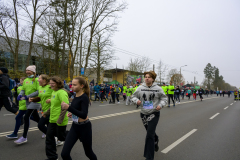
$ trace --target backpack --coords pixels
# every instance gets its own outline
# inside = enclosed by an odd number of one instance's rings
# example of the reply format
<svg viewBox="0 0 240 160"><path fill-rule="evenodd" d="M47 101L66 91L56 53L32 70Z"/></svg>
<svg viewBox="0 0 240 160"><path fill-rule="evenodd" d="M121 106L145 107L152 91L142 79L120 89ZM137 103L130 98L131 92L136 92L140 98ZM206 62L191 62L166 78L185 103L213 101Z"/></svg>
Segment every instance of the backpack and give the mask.
<svg viewBox="0 0 240 160"><path fill-rule="evenodd" d="M12 90L15 86L15 81L10 78L9 79L9 89Z"/></svg>
<svg viewBox="0 0 240 160"><path fill-rule="evenodd" d="M120 87L116 88L116 93L119 93L120 92L119 88Z"/></svg>

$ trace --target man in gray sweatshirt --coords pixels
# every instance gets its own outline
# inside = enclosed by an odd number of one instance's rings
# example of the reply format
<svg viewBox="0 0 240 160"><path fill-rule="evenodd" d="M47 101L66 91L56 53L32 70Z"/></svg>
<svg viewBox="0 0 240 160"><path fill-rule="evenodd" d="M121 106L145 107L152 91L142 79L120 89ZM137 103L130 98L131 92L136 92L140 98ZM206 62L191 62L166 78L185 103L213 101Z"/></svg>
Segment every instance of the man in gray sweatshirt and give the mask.
<svg viewBox="0 0 240 160"><path fill-rule="evenodd" d="M155 80L157 75L154 71L150 71L148 72L144 72L145 83L144 83L140 86L139 86L132 96L131 101L132 101L141 107L141 116L143 124L146 128L147 132L145 143L144 156L147 160L153 160L154 158L154 151L158 151L159 150L158 143L159 139L155 132L160 116L160 111L163 107L167 105L167 97L164 92L162 88L157 85L158 84L154 83Z"/></svg>

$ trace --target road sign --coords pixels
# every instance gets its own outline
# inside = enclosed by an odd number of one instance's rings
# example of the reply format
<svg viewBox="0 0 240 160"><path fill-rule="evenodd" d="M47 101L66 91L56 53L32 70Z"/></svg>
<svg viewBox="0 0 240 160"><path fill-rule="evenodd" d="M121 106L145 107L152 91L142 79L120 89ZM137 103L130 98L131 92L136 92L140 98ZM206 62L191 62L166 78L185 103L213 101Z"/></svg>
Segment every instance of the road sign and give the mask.
<svg viewBox="0 0 240 160"><path fill-rule="evenodd" d="M81 68L81 75L84 75L84 68Z"/></svg>

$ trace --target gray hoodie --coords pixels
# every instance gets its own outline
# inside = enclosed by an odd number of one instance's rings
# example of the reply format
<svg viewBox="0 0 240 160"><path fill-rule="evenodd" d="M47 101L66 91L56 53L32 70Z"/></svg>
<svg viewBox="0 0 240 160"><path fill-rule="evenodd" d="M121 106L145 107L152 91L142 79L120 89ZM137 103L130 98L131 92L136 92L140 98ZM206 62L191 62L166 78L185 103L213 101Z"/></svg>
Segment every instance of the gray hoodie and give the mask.
<svg viewBox="0 0 240 160"><path fill-rule="evenodd" d="M159 106L163 108L167 103L167 97L164 92L162 88L157 85L157 83L152 83L154 84L150 87L147 86L146 83L143 83L142 85L138 87L132 96L131 100L135 103L137 104L137 103L139 99L142 103L141 104L141 113L146 114L144 115L149 115L153 113L154 112L158 112L160 111L156 110L157 106ZM150 109L143 108L143 103L149 102L152 101L153 107L154 108Z"/></svg>

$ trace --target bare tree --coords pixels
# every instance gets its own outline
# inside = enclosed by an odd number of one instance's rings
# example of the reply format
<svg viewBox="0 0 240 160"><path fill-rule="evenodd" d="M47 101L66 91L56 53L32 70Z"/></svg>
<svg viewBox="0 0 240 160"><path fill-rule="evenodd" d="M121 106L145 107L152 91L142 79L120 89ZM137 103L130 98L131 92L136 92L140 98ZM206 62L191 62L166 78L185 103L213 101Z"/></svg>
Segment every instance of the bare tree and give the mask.
<svg viewBox="0 0 240 160"><path fill-rule="evenodd" d="M110 35L104 36L104 34L98 33L95 37L93 43L92 51L90 58L90 64L91 68L95 68L97 73L97 83L100 83L101 72L107 67L114 58L114 50L111 48L112 44L111 40L110 39Z"/></svg>
<svg viewBox="0 0 240 160"><path fill-rule="evenodd" d="M185 80L182 74L181 76L179 72L177 69L172 69L168 72L167 79L168 81L172 81L173 84L176 85L180 84L181 82L185 83Z"/></svg>
<svg viewBox="0 0 240 160"><path fill-rule="evenodd" d="M117 20L119 18L116 13L121 12L125 9L126 9L127 5L125 2L118 3L118 1L116 0L91 0L91 6L92 4L91 11L91 26L88 44L87 52L85 58L85 64L84 68L86 69L88 65L89 59L91 52L91 47L93 39L94 36L103 31L106 30L109 32L114 31L116 30Z"/></svg>
<svg viewBox="0 0 240 160"><path fill-rule="evenodd" d="M158 73L160 82L161 85L163 77L165 77L165 74L167 70L167 65L164 64L162 60L160 60L157 68L158 69Z"/></svg>
<svg viewBox="0 0 240 160"><path fill-rule="evenodd" d="M131 58L129 63L127 67L128 70L133 71L141 72L141 73L149 70L151 63L150 59L146 57L141 57L143 58L135 58L134 60Z"/></svg>
<svg viewBox="0 0 240 160"><path fill-rule="evenodd" d="M7 5L3 5L3 3L0 7L0 33L2 40L3 38L7 45L6 47L5 43L0 45L5 47L13 54L14 62L14 72L16 73L18 69L18 58L20 42L20 33L21 33L19 25L18 10L19 10L17 2L17 0L12 0L12 3L7 3Z"/></svg>
<svg viewBox="0 0 240 160"><path fill-rule="evenodd" d="M82 26L87 22L88 16L87 18L89 6L90 5L88 0L84 0L82 1L75 1L72 3L68 5L69 12L68 12L70 16L69 17L69 24L67 28L67 43L69 47L70 56L71 60L69 61L70 69L70 77L72 80L73 76L74 68L74 64L76 64L76 59L77 55L79 52L80 50L80 59L82 58L83 42L83 35L85 31L89 25L88 25L85 27ZM82 64L81 62L80 65Z"/></svg>
<svg viewBox="0 0 240 160"><path fill-rule="evenodd" d="M28 65L29 65L33 44L35 32L36 26L42 16L47 13L47 9L49 8L49 4L47 3L43 3L46 1L34 0L31 1L27 0L22 0L19 4L22 9L24 10L28 17L31 21L32 25L31 30L31 35L29 47L28 56L26 63Z"/></svg>

